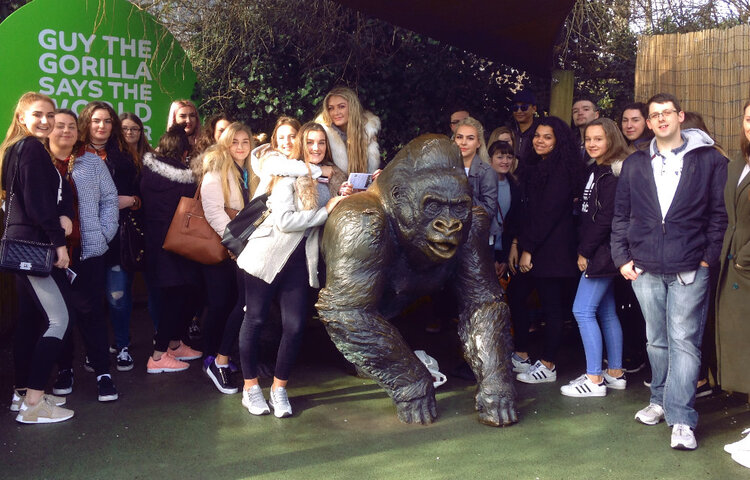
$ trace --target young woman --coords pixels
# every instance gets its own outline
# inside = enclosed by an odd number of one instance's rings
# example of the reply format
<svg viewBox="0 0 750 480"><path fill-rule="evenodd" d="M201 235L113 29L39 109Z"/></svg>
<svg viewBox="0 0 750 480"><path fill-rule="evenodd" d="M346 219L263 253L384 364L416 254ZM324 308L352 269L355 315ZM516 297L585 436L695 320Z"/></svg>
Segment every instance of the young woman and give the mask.
<svg viewBox="0 0 750 480"><path fill-rule="evenodd" d="M117 400L118 394L111 377L108 347L108 335L102 300L105 296L106 265L104 255L118 228L119 213L117 191L106 165L97 155L84 151L77 156L74 148L78 142L77 116L71 110L59 109L55 111L55 126L47 140L57 170L72 188L76 209L73 221L73 232L67 239L71 252L71 268L77 275L71 286L71 302L76 314L76 321L85 345L87 364L96 375L98 400L104 402ZM68 382L66 376L72 376L72 365L74 353L72 335L67 335L58 363L59 370L66 373L58 375L65 385L54 385L53 394L66 395L72 393L72 382Z"/></svg>
<svg viewBox="0 0 750 480"><path fill-rule="evenodd" d="M497 214L496 218L498 229L495 235L494 242L495 270L498 278L502 278L508 271L508 256L511 242L515 235L517 227L517 221L512 213L518 211L517 204L519 199L518 184L513 174L518 163L514 153L514 147L508 142L499 140L490 144L488 151L492 168L497 176Z"/></svg>
<svg viewBox="0 0 750 480"><path fill-rule="evenodd" d="M162 248L164 241L175 211L182 196L192 197L197 187L193 174L184 162L192 147L182 125L174 125L159 139L158 154L149 153L144 156L140 179L140 187L144 200L144 219L147 263L146 272L147 282L158 289L158 329L155 336L154 350L147 363L147 373L156 373L181 371L190 367L185 361L201 358L202 353L191 348L180 340L196 308L195 302L199 277L198 264Z"/></svg>
<svg viewBox="0 0 750 480"><path fill-rule="evenodd" d="M54 103L46 95L30 92L21 96L16 106L11 123L0 149L0 198L6 201L7 227L5 234L9 238L52 243L55 248L56 258L51 274L45 278L16 273L19 315L14 340L15 388L10 411L19 411L16 420L21 423L52 423L66 420L75 415L73 411L59 406L65 403L65 398L45 394L44 389L61 348L64 336L68 333L71 309L68 302L69 284L65 274L69 261L65 237L71 232L73 211L71 192L53 165L43 142L55 125Z"/></svg>
<svg viewBox="0 0 750 480"><path fill-rule="evenodd" d="M539 119L532 141L533 153L519 169L520 189L520 205L518 234L511 244L509 255L509 267L514 276L509 287L509 304L515 327L515 353L512 358L517 380L528 383L554 382L557 376L555 364L562 336L563 321L569 305L566 299L576 276L576 239L573 212L576 190L581 181L584 166L570 127L556 116ZM544 346L541 358L532 365L529 355L529 317L525 302L535 287L538 291L546 324L544 332Z"/></svg>
<svg viewBox="0 0 750 480"><path fill-rule="evenodd" d="M270 173L274 168L272 165L279 163L284 163L296 166L298 169L294 176L303 175L308 171L299 169L302 166L299 162L290 163L285 162L290 157L297 134L301 126L299 122L295 119L290 117L282 116L277 121L273 130L270 143L264 144L254 148L251 154L251 160L252 170L259 179L259 183L258 194L265 193L269 183L273 175Z"/></svg>
<svg viewBox="0 0 750 480"><path fill-rule="evenodd" d="M259 183L251 168L250 155L253 145L253 136L250 128L241 123L232 123L225 130L217 143L204 152L203 164L204 172L201 184L201 200L206 220L221 237L231 218L227 210L238 212L248 203ZM206 291L206 312L203 333L206 373L220 392L230 395L239 391L230 380L229 355L232 347L238 336L243 317L243 310L245 303L244 274L237 267L235 260L229 259L217 265L201 265Z"/></svg>
<svg viewBox="0 0 750 480"><path fill-rule="evenodd" d="M117 189L120 222L124 219L128 211L141 209L141 202L137 180L140 159L136 153L135 144L129 144L123 134L122 123L110 105L104 102L91 102L84 107L78 118L79 143L78 154L93 153L103 160L109 171ZM132 309L132 289L133 275L122 267L119 227L104 256L107 271L106 282L106 298L109 305L110 318L118 346L123 347L129 345L129 328ZM56 386L60 391L72 388L72 371L59 370ZM133 362L129 355L120 357L118 352L117 367L119 371L126 371L133 368Z"/></svg>
<svg viewBox="0 0 750 480"><path fill-rule="evenodd" d="M337 167L348 174L353 172L364 173L373 173L380 167L380 152L377 138L380 128L380 119L371 112L364 110L355 92L347 87L336 87L328 93L324 99L322 111L315 120L325 128L329 141L329 146L333 160Z"/></svg>
<svg viewBox="0 0 750 480"><path fill-rule="evenodd" d="M218 113L208 118L201 133L194 146L194 153L197 154L203 153L207 148L217 143L224 130L233 122L227 114L223 113Z"/></svg>
<svg viewBox="0 0 750 480"><path fill-rule="evenodd" d="M514 152L516 147L515 142L515 136L511 128L504 126L502 126L497 128L492 131L488 140L487 144L491 146L495 141L503 141L509 143L514 148Z"/></svg>
<svg viewBox="0 0 750 480"><path fill-rule="evenodd" d="M277 418L293 415L286 388L290 373L301 343L308 305L309 287L318 288L318 264L320 227L325 223L329 213L343 197L331 197L327 184L316 182L309 173L299 177L274 177L271 186L271 194L268 204L272 213L252 235L245 249L238 259L238 264L247 274L245 278L245 293L246 311L240 334L240 350L244 383L242 404L253 416L271 413L258 383L257 356L261 330L267 319L270 302L277 293L282 307L282 337L278 352L270 394L270 403ZM299 132L305 143L302 153L305 165L320 164L324 160L327 148L326 134L313 124L306 124Z"/></svg>
<svg viewBox="0 0 750 480"><path fill-rule="evenodd" d="M188 137L191 147L195 145L196 141L201 136L201 128L200 119L197 108L194 103L188 100L182 99L172 102L168 116L167 129L171 128L175 124L183 125L185 133Z"/></svg>
<svg viewBox="0 0 750 480"><path fill-rule="evenodd" d="M587 154L595 161L588 167L588 179L582 194L577 265L582 274L573 306L573 312L578 324L586 356L586 372L561 388L562 395L576 397L595 397L606 396L607 388L623 389L627 386L622 366L623 336L615 301L613 283L618 271L611 258L610 238L617 181L623 161L630 152L615 123L604 117L590 122L584 129L584 142ZM608 368L602 372L602 357L603 351L602 336L606 345Z"/></svg>
<svg viewBox="0 0 750 480"><path fill-rule="evenodd" d="M134 154L134 161L139 168L141 164L143 156L147 153L153 151L147 139L143 124L140 118L135 114L128 112L122 112L119 117L121 122L122 130L125 141L130 147L131 152Z"/></svg>
<svg viewBox="0 0 750 480"><path fill-rule="evenodd" d="M483 207L491 219L490 238L494 242L494 236L499 234L500 230L497 221L497 176L489 163L489 157L484 140L484 131L482 126L475 118L469 117L459 121L454 136L454 140L460 151L465 171L468 177L473 199L475 205Z"/></svg>
<svg viewBox="0 0 750 480"><path fill-rule="evenodd" d="M651 139L654 137L653 132L646 126L646 119L648 116L648 109L645 103L640 102L636 102L626 106L623 111L621 122L622 133L625 137L628 144L639 150L643 150L647 149Z"/></svg>

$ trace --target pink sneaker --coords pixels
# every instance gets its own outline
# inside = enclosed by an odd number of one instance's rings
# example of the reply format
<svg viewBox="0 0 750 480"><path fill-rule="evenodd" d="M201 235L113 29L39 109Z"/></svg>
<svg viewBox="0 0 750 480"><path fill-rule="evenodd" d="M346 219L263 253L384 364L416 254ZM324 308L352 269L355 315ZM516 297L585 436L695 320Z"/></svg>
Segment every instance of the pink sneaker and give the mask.
<svg viewBox="0 0 750 480"><path fill-rule="evenodd" d="M168 351L169 354L178 360L183 361L198 359L202 357L202 352L193 349L187 345L181 342L177 349L173 349L169 348Z"/></svg>
<svg viewBox="0 0 750 480"><path fill-rule="evenodd" d="M152 356L149 357L147 364L147 373L153 374L165 372L176 372L183 371L189 368L189 364L185 362L178 360L168 353L164 353L158 361L154 360Z"/></svg>

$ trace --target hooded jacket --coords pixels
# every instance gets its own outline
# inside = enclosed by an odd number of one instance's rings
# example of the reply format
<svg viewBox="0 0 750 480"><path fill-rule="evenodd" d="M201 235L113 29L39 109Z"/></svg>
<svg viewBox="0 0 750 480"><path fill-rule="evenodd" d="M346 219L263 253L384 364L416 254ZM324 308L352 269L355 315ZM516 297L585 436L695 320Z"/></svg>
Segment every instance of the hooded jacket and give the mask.
<svg viewBox="0 0 750 480"><path fill-rule="evenodd" d="M612 258L618 268L632 260L635 266L654 274L673 274L697 269L702 260L712 266L718 262L727 219L723 196L724 187L727 176L727 159L715 149L713 140L702 131L695 129L682 130L684 144L679 148L683 153L683 163L681 177L672 201L666 215L662 217L651 161L657 156L656 139L652 140L649 151L636 151L625 160L617 188L611 242Z"/></svg>

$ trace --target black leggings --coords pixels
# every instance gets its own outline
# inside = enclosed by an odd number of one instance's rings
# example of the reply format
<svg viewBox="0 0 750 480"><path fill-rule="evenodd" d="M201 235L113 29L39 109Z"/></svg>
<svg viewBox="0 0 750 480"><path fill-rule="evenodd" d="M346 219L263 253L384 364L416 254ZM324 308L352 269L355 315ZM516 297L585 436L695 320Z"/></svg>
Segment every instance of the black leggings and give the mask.
<svg viewBox="0 0 750 480"><path fill-rule="evenodd" d="M529 296L535 288L537 289L546 325L544 329L544 344L541 359L550 362L555 363L562 340L563 326L566 314L570 311L566 293L569 291L569 283L575 280L570 278L545 278L533 277L528 273L519 273L512 278L509 284L509 305L514 328L515 351L529 352L529 332L530 322L527 301Z"/></svg>
<svg viewBox="0 0 750 480"><path fill-rule="evenodd" d="M205 314L202 331L204 355L215 355L220 349L230 314L237 303L236 264L233 260L228 259L216 265L201 265L200 269L202 274L205 294ZM233 337L236 338L241 320L237 324ZM244 289L242 295L244 299Z"/></svg>
<svg viewBox="0 0 750 480"><path fill-rule="evenodd" d="M63 338L68 334L72 312L69 302L69 283L63 270L54 267L49 277L36 277L20 274L16 275L19 315L14 340L15 385L18 389L26 387L36 390L44 390L52 369L60 353Z"/></svg>
<svg viewBox="0 0 750 480"><path fill-rule="evenodd" d="M234 342L238 339L241 327L243 323L245 303L245 279L247 275L233 262L234 266L234 273L236 277L236 286L237 292L235 304L227 319L220 345L217 352L222 355L229 356Z"/></svg>
<svg viewBox="0 0 750 480"><path fill-rule="evenodd" d="M278 292L281 311L282 329L282 336L277 355L274 376L281 380L287 380L299 350L303 336L308 303L309 286L305 252L305 240L304 238L271 284L251 275L245 274L245 291L246 313L240 331L240 352L243 377L247 380L257 378L258 349L262 327L267 321L270 304Z"/></svg>
<svg viewBox="0 0 750 480"><path fill-rule="evenodd" d="M158 328L155 338L155 351L166 352L170 341L181 339L187 328L188 323L195 311L198 300L198 289L193 285L180 285L182 286L159 287L159 300L158 304L159 318Z"/></svg>

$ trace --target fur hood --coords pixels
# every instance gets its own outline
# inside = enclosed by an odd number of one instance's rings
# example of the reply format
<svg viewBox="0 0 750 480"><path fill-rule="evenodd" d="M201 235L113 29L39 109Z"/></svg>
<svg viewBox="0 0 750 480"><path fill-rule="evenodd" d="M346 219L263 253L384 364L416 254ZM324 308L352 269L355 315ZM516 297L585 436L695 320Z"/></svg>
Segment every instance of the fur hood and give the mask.
<svg viewBox="0 0 750 480"><path fill-rule="evenodd" d="M381 123L379 118L371 112L365 110L365 131L368 141L367 160L369 173L373 172L380 167L380 152L377 137L381 127ZM326 131L330 148L334 163L344 172L348 174L348 155L345 143L334 127L324 124L321 113L314 121L323 126Z"/></svg>
<svg viewBox="0 0 750 480"><path fill-rule="evenodd" d="M611 167L613 174L615 177L619 177L621 172L623 163L626 160L623 158L612 162Z"/></svg>
<svg viewBox="0 0 750 480"><path fill-rule="evenodd" d="M195 183L194 173L190 168L177 166L167 159L159 157L148 151L143 158L143 166L158 175L176 183L189 184Z"/></svg>

